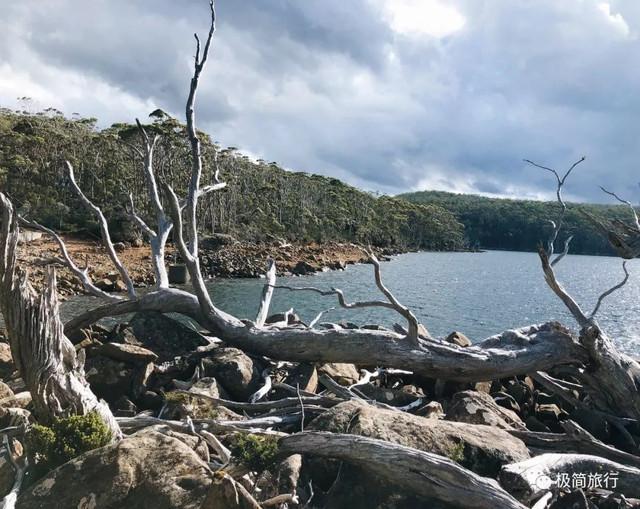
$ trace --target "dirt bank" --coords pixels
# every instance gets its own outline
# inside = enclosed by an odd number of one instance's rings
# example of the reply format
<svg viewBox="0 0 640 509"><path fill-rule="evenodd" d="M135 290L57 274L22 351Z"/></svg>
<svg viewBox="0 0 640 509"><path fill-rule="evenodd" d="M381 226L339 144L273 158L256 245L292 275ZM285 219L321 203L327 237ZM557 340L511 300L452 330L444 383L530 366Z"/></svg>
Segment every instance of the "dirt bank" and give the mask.
<svg viewBox="0 0 640 509"><path fill-rule="evenodd" d="M349 264L365 262L366 258L362 247L352 244L332 242L321 244L246 243L230 240L223 242L203 243L212 247L201 248L201 267L206 277L242 277L258 277L264 273L267 260L270 256L276 260L279 275L303 275L329 269L343 269ZM53 264L58 270L58 289L62 296L82 293L82 286L62 262L57 243L45 238L21 244L18 256L20 265L30 271L32 281L37 287L42 283L47 265ZM121 291L125 288L100 242L74 237L64 237L67 248L75 263L82 268L88 267L90 275L98 287L108 291ZM119 257L127 268L135 284L140 287L149 286L155 282L150 264L150 252L147 244L140 247L118 245ZM167 245L167 263L175 263L176 253L172 245ZM378 255L384 257L394 254L394 250L377 250Z"/></svg>

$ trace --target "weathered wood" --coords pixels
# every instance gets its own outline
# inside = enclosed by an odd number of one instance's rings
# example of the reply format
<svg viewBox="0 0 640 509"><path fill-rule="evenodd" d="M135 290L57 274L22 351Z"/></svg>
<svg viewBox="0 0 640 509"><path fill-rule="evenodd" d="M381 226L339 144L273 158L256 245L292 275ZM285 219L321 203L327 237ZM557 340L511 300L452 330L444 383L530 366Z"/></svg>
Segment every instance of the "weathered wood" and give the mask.
<svg viewBox="0 0 640 509"><path fill-rule="evenodd" d="M72 414L85 414L93 411L97 412L116 438L120 436L120 430L107 404L103 401L99 401L91 391L84 375L84 355L77 355L71 342L65 337L59 315L59 309L54 268L49 268L44 291L38 297L24 274L18 274L16 264L16 250L18 235L17 219L11 204L4 194L0 193L0 211L2 218L2 228L0 234L0 309L3 315L14 361L32 397L35 414L41 422L48 422L57 417L63 417Z"/></svg>
<svg viewBox="0 0 640 509"><path fill-rule="evenodd" d="M526 502L534 499L552 487L555 487L564 482L575 483L574 478L584 480L584 488L588 488L589 474L600 476L598 481L593 476L591 483L602 482L599 488L607 490L604 484L604 475L610 480L608 486L609 491L615 491L629 497L640 497L640 469L628 466L595 456L580 454L555 454L551 453L541 455L522 462L503 466L500 475L500 482L507 491L520 500ZM617 479L613 487L613 477ZM570 488L576 486L569 483Z"/></svg>
<svg viewBox="0 0 640 509"><path fill-rule="evenodd" d="M364 366L383 366L408 370L421 375L446 380L467 381L490 380L526 374L564 364L580 363L587 360L586 352L564 327L556 323L530 326L502 333L469 347L460 347L435 341L420 341L419 347L413 347L403 336L393 332L358 329L327 330L294 328L270 329L257 328L226 314L204 313L195 295L176 289L165 290L141 296L138 300L106 305L92 310L68 322L64 328L69 332L90 325L101 318L148 310L181 313L189 316L228 344L259 355L264 355L275 360L353 363Z"/></svg>
<svg viewBox="0 0 640 509"><path fill-rule="evenodd" d="M307 454L346 461L382 478L403 489L425 498L438 500L462 509L494 509L498 507L505 509L521 509L525 507L506 492L493 480L479 476L445 457L392 443L356 435L338 434L323 432L304 432L279 439L279 450L284 454Z"/></svg>
<svg viewBox="0 0 640 509"><path fill-rule="evenodd" d="M571 420L560 422L566 433L546 433L517 429L506 430L512 435L523 441L529 449L541 454L551 452L557 452L593 455L640 469L640 457L617 449L598 440L587 431Z"/></svg>

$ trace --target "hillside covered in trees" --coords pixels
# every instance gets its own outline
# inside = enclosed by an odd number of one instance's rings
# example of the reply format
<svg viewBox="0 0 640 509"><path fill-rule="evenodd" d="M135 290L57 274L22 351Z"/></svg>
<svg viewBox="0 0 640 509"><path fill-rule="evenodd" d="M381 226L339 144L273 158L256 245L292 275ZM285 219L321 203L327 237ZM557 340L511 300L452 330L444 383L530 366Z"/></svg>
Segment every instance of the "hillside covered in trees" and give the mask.
<svg viewBox="0 0 640 509"><path fill-rule="evenodd" d="M443 207L450 212L464 225L466 238L472 248L526 251L535 251L540 240L547 239L551 230L549 219L557 217L559 210L558 202L547 202L491 198L475 195L458 194L438 191L423 191L403 194L398 197L415 204ZM629 222L630 214L628 207L619 205L581 204L568 204L563 234L561 242L569 235L574 235L571 245L571 253L579 254L613 255L613 251L604 236L594 228L583 212L588 212L595 216L607 219L620 219Z"/></svg>
<svg viewBox="0 0 640 509"><path fill-rule="evenodd" d="M450 213L438 206L415 204L387 196L375 197L333 178L283 170L274 162L252 161L232 147L223 149L216 147L208 135L201 133L205 163L204 183L210 182L217 162L221 174L228 185L226 189L203 197L199 215L199 228L205 233L228 233L241 240L252 241L283 239L302 242L335 240L406 249L456 250L465 248L463 228ZM125 208L131 192L135 206L143 215L148 213L140 153L141 139L135 124L117 124L105 129L97 129L95 119L65 117L61 112L51 109L34 114L1 109L0 114L0 186L20 209L22 214L45 225L63 232L97 234L98 227L77 200L66 177L63 163L66 158L74 165L78 182L92 200L102 207L118 240L130 240L140 234L129 221ZM181 192L190 168L189 148L184 125L157 109L150 117L148 132L160 135L154 162L159 176Z"/></svg>

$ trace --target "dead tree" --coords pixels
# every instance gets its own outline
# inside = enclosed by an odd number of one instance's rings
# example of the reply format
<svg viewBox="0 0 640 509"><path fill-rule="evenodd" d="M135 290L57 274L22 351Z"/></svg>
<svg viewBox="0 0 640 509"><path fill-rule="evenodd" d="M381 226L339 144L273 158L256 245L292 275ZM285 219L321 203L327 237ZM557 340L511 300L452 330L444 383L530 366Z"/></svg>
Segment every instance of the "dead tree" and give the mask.
<svg viewBox="0 0 640 509"><path fill-rule="evenodd" d="M74 345L65 337L59 315L55 270L49 269L44 291L38 296L24 273L20 273L16 263L16 252L18 240L18 223L13 207L4 194L0 193L0 211L2 219L0 235L0 308L4 318L13 358L17 368L31 394L36 415L41 422L47 422L59 417L97 412L111 430L114 438L120 437L120 430L107 404L103 401L99 401L91 391L84 377L84 354L76 354Z"/></svg>
<svg viewBox="0 0 640 509"><path fill-rule="evenodd" d="M604 299L625 285L629 277L626 260L630 254L626 249L619 252L622 258L623 280L602 293L590 313L585 312L578 303L557 279L554 269L569 251L571 236L567 239L562 253L554 258L554 246L563 223L567 207L562 197L562 191L567 178L578 164L584 161L584 157L571 166L567 172L562 176L554 169L542 166L527 160L528 163L553 173L557 182L556 195L561 211L557 221L551 221L553 228L546 248L540 246L538 251L546 283L568 309L580 328L579 340L589 356L586 368L575 368L573 374L581 382L590 394L593 408L606 414L640 420L640 365L630 357L618 351L613 342L597 323L596 316ZM640 238L637 215L633 206L616 195L605 190L609 194L629 205L633 213L634 223L628 230L635 230ZM618 238L613 230L609 230L600 222L601 227L610 233L609 238ZM620 426L620 421L615 419L614 424ZM632 243L627 240L625 247Z"/></svg>

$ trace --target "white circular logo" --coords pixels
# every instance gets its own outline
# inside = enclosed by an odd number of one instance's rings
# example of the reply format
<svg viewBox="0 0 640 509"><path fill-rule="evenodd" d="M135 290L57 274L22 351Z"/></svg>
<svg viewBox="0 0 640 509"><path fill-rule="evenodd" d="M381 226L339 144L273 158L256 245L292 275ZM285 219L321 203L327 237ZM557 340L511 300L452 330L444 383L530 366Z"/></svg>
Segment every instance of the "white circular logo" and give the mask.
<svg viewBox="0 0 640 509"><path fill-rule="evenodd" d="M539 489L544 490L546 490L550 488L553 483L553 482L549 476L543 474L543 475L538 476L536 479L536 485Z"/></svg>

